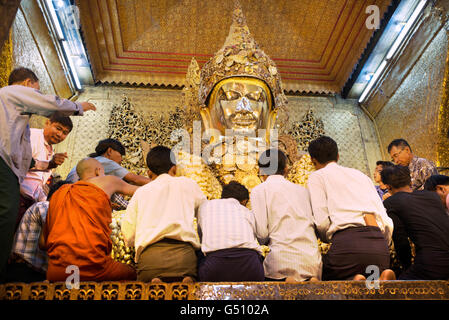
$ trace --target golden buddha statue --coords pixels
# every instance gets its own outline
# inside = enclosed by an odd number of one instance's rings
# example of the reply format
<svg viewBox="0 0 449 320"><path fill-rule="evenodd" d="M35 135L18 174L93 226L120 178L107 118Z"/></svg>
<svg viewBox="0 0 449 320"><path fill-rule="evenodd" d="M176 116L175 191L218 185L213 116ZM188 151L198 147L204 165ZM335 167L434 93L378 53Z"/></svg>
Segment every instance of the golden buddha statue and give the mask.
<svg viewBox="0 0 449 320"><path fill-rule="evenodd" d="M283 91L281 79L275 64L256 42L250 33L240 6L237 2L229 34L222 48L199 70L198 64L193 59L188 72L184 103L190 107L191 114L199 112L201 116L203 142L200 153L178 153L179 174L189 176L198 182L209 198L216 198L220 196L222 184L235 180L243 184L250 190L261 182L258 173L257 160L261 152L272 146L277 146L280 140L284 146L289 144L288 136L279 136L280 124L276 125L277 116L280 110L285 117L277 123L287 124L286 113L287 99ZM295 143L288 152L293 162L299 159ZM198 92L198 100L194 99L193 91ZM196 160L196 165L191 164Z"/></svg>
<svg viewBox="0 0 449 320"><path fill-rule="evenodd" d="M186 84L182 93L184 125L188 138L187 148L172 148L177 157L177 175L186 176L196 181L208 199L217 199L221 197L222 185L234 180L246 186L250 192L252 188L261 183L257 161L261 153L270 147L277 147L285 152L290 162L290 172L286 178L295 183L305 186L308 176L314 169L308 154L299 155L297 141L284 129L288 122L287 99L284 93L280 76L275 64L258 45L250 33L240 6L237 1L230 32L223 47L200 69L194 57L187 71ZM131 165L127 168L137 172L146 171L143 165L150 144L164 144L168 140L166 133L164 141L145 141L143 132L136 132L138 137L128 140L123 137L123 117L130 118L129 124L130 132L134 130L133 122L140 117L131 108L130 102L126 98L121 106L113 110L110 123L116 123L116 128L110 129L110 136L121 140L132 153L138 155L139 161L137 165ZM113 218L113 249L112 256L118 261L132 264L133 251L124 246L120 232L120 222L123 212L116 212ZM151 124L144 131L176 129L167 127L165 122ZM325 132L318 130L318 135ZM125 158L124 165L129 161Z"/></svg>

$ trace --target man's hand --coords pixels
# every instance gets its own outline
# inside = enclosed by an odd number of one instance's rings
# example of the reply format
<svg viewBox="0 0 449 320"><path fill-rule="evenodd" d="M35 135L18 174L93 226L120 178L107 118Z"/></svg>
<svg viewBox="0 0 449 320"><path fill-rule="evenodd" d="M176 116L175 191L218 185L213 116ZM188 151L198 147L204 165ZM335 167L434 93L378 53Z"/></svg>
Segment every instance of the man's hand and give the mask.
<svg viewBox="0 0 449 320"><path fill-rule="evenodd" d="M82 102L80 103L83 108L84 113L86 111L93 110L91 111L96 111L96 109L95 105L89 102Z"/></svg>
<svg viewBox="0 0 449 320"><path fill-rule="evenodd" d="M63 163L67 157L68 157L66 152L62 153L58 153L54 154L53 158L50 160L49 164L48 169L52 169L55 168Z"/></svg>
<svg viewBox="0 0 449 320"><path fill-rule="evenodd" d="M363 212L363 217L365 221L366 226L371 226L378 227L375 214L370 212Z"/></svg>

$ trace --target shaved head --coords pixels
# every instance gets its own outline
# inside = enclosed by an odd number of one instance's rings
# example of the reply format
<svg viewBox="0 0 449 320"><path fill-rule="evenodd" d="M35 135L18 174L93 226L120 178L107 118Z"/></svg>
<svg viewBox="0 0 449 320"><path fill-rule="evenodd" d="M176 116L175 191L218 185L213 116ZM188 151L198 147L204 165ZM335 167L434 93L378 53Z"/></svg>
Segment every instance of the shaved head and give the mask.
<svg viewBox="0 0 449 320"><path fill-rule="evenodd" d="M104 175L104 170L102 164L97 160L93 158L85 158L80 161L79 162L76 167L76 171L81 181L91 177L98 176L97 172L102 172Z"/></svg>

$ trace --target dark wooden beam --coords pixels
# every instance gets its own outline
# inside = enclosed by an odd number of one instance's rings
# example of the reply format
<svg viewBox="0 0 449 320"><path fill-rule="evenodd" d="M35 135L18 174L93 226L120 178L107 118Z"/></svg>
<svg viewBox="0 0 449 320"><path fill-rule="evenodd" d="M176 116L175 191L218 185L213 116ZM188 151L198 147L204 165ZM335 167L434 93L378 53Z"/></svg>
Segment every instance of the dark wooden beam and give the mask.
<svg viewBox="0 0 449 320"><path fill-rule="evenodd" d="M5 42L9 36L9 31L15 18L18 9L20 4L21 0L0 0L0 50L2 49Z"/></svg>

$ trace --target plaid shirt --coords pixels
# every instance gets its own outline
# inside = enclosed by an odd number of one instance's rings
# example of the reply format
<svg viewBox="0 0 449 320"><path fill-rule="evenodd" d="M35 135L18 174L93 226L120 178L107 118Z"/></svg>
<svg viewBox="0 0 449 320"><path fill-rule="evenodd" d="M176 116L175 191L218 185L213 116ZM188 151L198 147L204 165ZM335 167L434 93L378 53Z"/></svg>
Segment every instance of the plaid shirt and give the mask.
<svg viewBox="0 0 449 320"><path fill-rule="evenodd" d="M128 201L123 198L120 194L114 193L111 198L111 200L113 207L114 210L126 210L126 209L128 205Z"/></svg>
<svg viewBox="0 0 449 320"><path fill-rule="evenodd" d="M15 259L20 258L29 264L34 269L40 272L46 272L48 264L48 257L46 252L41 250L38 244L41 231L45 222L49 205L49 201L44 201L35 203L26 211L20 223L15 235L12 252Z"/></svg>
<svg viewBox="0 0 449 320"><path fill-rule="evenodd" d="M411 176L411 186L413 190L423 190L425 182L431 175L439 174L438 173L437 169L433 162L424 158L421 158L414 156L409 165Z"/></svg>

